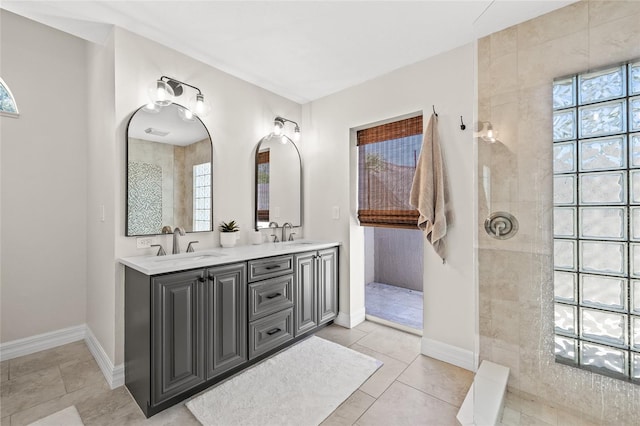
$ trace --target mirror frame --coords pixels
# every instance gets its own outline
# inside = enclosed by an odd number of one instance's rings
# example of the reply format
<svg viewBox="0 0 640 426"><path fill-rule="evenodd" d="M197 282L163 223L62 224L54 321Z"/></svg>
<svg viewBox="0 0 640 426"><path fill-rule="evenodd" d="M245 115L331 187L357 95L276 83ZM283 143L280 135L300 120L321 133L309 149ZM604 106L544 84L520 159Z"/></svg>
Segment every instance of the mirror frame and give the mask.
<svg viewBox="0 0 640 426"><path fill-rule="evenodd" d="M133 112L128 120L125 132L126 141L125 150L125 216L124 220L125 232L125 237L143 237L148 236L163 235L161 232L157 234L129 234L129 225L128 221L129 205L129 128L132 120L140 110L146 107L146 105L142 105ZM210 152L211 174L210 196L211 202L211 229L207 231L187 231L187 233L209 232L213 232L214 229L213 220L213 141L209 130L199 117L194 115L195 118L200 122L207 134L211 147ZM173 102L170 106L174 105L181 108L187 108L177 103ZM173 224L172 226L181 226L179 225Z"/></svg>
<svg viewBox="0 0 640 426"><path fill-rule="evenodd" d="M254 181L254 228L256 231L268 228L258 228L258 165L260 149L262 145L265 141L275 136L272 133L261 138L256 147L255 154ZM299 224L293 224L292 227L302 227L303 223L303 207L304 203L303 176L302 158L296 144L286 135L283 134L278 137L285 137L288 141L295 149L298 156L300 173L300 208L299 206L300 215ZM283 225L279 224L279 228Z"/></svg>

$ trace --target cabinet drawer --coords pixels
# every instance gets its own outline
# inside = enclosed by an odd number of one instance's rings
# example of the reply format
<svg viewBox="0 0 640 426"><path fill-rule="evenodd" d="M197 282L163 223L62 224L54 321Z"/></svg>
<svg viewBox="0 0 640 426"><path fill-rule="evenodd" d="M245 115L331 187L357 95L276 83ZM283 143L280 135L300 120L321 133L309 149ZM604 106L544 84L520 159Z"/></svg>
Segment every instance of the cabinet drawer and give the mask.
<svg viewBox="0 0 640 426"><path fill-rule="evenodd" d="M289 274L281 277L278 277L254 283L249 285L249 322L293 306L293 275Z"/></svg>
<svg viewBox="0 0 640 426"><path fill-rule="evenodd" d="M293 339L293 310L290 308L284 311L276 313L250 323L249 326L249 359L252 359L292 339Z"/></svg>
<svg viewBox="0 0 640 426"><path fill-rule="evenodd" d="M280 256L278 257L274 257L249 261L249 282L270 278L290 273L293 273L293 256Z"/></svg>

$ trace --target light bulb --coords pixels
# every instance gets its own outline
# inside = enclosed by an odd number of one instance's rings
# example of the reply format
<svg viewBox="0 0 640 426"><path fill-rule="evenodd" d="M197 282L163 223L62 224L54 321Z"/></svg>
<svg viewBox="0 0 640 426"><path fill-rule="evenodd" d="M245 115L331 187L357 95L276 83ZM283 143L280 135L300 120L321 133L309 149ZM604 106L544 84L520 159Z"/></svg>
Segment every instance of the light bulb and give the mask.
<svg viewBox="0 0 640 426"><path fill-rule="evenodd" d="M301 135L300 129L299 126L296 126L294 130L294 134L293 138L295 142L299 142Z"/></svg>
<svg viewBox="0 0 640 426"><path fill-rule="evenodd" d="M143 109L145 112L154 114L160 112L160 107L158 106L154 103L150 101L150 102L146 104L143 108Z"/></svg>
<svg viewBox="0 0 640 426"><path fill-rule="evenodd" d="M283 126L284 124L280 119L276 118L276 119L274 122L274 126L273 133L277 136L281 135L283 130Z"/></svg>
<svg viewBox="0 0 640 426"><path fill-rule="evenodd" d="M191 99L190 104L189 102L191 112L196 116L201 117L205 117L211 111L211 106L209 102L205 100L204 95L198 92L195 97Z"/></svg>
<svg viewBox="0 0 640 426"><path fill-rule="evenodd" d="M178 114L183 121L191 122L195 121L195 117L192 111L186 108L179 108L178 110Z"/></svg>
<svg viewBox="0 0 640 426"><path fill-rule="evenodd" d="M283 145L287 143L288 142L288 138L283 134L280 139L281 139L281 142Z"/></svg>
<svg viewBox="0 0 640 426"><path fill-rule="evenodd" d="M161 80L157 80L149 87L148 92L149 97L152 103L159 106L168 106L173 102L174 94L173 88L166 82Z"/></svg>
<svg viewBox="0 0 640 426"><path fill-rule="evenodd" d="M487 134L487 138L492 139L493 139L494 136L493 131L492 129L488 129Z"/></svg>

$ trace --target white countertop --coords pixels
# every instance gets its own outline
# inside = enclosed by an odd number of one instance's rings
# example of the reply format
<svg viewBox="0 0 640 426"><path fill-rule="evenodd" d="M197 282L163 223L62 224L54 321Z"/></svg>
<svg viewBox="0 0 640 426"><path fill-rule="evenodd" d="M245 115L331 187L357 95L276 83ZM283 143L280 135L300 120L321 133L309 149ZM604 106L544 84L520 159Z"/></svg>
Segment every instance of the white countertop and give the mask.
<svg viewBox="0 0 640 426"><path fill-rule="evenodd" d="M121 263L147 275L151 275L225 264L239 262L267 257L317 250L338 246L339 242L325 242L306 240L297 240L292 242L266 243L255 245L238 246L231 248L223 248L209 249L188 253L184 253L173 255L158 256L152 255L126 257L117 260Z"/></svg>

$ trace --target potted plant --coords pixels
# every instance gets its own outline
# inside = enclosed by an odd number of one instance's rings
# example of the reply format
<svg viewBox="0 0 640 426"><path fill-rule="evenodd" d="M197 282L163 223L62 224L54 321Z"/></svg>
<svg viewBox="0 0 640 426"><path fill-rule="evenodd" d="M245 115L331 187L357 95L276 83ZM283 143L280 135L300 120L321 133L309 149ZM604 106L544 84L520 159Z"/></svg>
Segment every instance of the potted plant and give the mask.
<svg viewBox="0 0 640 426"><path fill-rule="evenodd" d="M237 232L239 231L239 227L235 221L233 220L229 222L222 222L219 226L220 236L220 240L221 246L226 248L235 246L237 238Z"/></svg>

